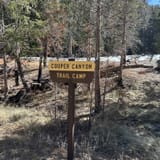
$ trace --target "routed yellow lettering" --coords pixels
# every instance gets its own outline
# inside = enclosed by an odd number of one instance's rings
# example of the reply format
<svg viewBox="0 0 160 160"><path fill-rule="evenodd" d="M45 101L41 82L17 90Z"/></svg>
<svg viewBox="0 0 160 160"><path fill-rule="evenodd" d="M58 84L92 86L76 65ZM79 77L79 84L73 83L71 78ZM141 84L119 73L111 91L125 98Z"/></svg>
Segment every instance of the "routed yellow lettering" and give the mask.
<svg viewBox="0 0 160 160"><path fill-rule="evenodd" d="M69 79L70 77L69 73L58 73L60 72L56 73L57 78L62 78Z"/></svg>
<svg viewBox="0 0 160 160"><path fill-rule="evenodd" d="M73 73L72 76L73 79L84 79L86 76L86 74L79 74Z"/></svg>

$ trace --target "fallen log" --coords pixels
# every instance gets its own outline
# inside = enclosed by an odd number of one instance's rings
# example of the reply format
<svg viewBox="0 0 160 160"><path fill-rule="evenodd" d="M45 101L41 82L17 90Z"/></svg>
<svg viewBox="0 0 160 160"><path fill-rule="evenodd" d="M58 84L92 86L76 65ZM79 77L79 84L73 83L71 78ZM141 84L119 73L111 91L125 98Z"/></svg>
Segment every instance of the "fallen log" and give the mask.
<svg viewBox="0 0 160 160"><path fill-rule="evenodd" d="M121 70L120 66L108 66L110 67L102 68L101 67L100 74L101 79L102 78L108 76L106 77L111 77L117 75L121 74L120 73L120 68ZM122 68L126 69L139 68L149 68L153 69L153 67L154 66L150 65L136 64L134 65L127 65Z"/></svg>
<svg viewBox="0 0 160 160"><path fill-rule="evenodd" d="M124 66L124 69L139 68L152 68L154 67L150 65L136 64L134 65L130 65Z"/></svg>

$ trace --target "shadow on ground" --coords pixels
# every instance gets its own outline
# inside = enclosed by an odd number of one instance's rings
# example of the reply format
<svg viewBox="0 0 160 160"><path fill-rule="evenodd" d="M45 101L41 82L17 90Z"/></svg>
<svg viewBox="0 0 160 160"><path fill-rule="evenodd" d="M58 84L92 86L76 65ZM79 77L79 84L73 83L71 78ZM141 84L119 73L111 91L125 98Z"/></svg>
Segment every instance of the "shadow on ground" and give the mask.
<svg viewBox="0 0 160 160"><path fill-rule="evenodd" d="M40 125L35 122L30 123L28 126L25 130L23 129L12 133L12 136L5 137L5 139L0 140L0 160L61 160L66 159L67 155L67 135L66 137L67 129L67 122L58 120L55 122L51 121L50 123L44 126ZM89 130L88 126L88 122L83 122L83 125L82 123L78 123L76 127L75 140L75 156L80 158L78 160L82 159L80 157L84 154L80 152L86 151L85 150L89 141L86 139L88 139L87 134ZM83 144L83 147L79 147L82 146Z"/></svg>
<svg viewBox="0 0 160 160"><path fill-rule="evenodd" d="M115 159L120 160L120 159L127 160L137 159L138 160L160 160L160 127L159 123L160 119L160 110L159 106L149 104L145 104L128 106L125 104L119 105L114 103L106 107L105 113L96 117L92 118L92 125L91 130L88 125L88 121L81 121L76 123L75 144L75 154L76 160L88 160L89 158L92 160L111 160ZM67 140L66 136L67 130L67 122L63 120L58 120L56 121L52 121L46 125L41 125L36 122L32 122L24 129L20 129L12 133L12 135L0 140L0 160L65 160L67 156Z"/></svg>
<svg viewBox="0 0 160 160"><path fill-rule="evenodd" d="M100 155L103 155L103 160L121 159L126 160L136 159L139 160L160 160L160 123L159 125L160 118L160 109L158 106L150 105L126 106L126 104L120 105L115 103L108 106L104 114L97 118L91 132L92 142L92 146L95 146L94 150L95 154L93 159L99 160Z"/></svg>
<svg viewBox="0 0 160 160"><path fill-rule="evenodd" d="M143 100L146 102L155 101L156 101L160 102L160 81L156 81L148 82L147 81L143 83L144 88L143 89L146 96Z"/></svg>

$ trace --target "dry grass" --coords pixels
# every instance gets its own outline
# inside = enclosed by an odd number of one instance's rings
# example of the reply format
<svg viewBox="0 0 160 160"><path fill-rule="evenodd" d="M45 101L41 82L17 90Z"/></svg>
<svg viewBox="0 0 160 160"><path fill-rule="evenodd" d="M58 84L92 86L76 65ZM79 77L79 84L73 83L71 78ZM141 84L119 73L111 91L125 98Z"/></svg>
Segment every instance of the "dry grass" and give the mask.
<svg viewBox="0 0 160 160"><path fill-rule="evenodd" d="M0 139L2 135L3 136L7 136L4 134L7 133L7 135L11 136L14 131L21 130L23 128L24 130L26 126L27 128L29 123L30 125L30 122L37 122L35 123L43 125L50 121L51 118L47 115L43 111L39 112L37 110L33 109L19 108L11 107L0 105Z"/></svg>
<svg viewBox="0 0 160 160"><path fill-rule="evenodd" d="M47 151L45 150L49 150L48 145L50 145L46 141L48 135L42 135L41 130L42 128L50 122L51 118L47 113L42 110L38 111L34 109L19 108L11 107L0 105L0 159L3 160L13 160L17 159L22 160L26 160L30 159L35 160L39 160L43 155L47 155ZM42 151L43 146L44 150Z"/></svg>

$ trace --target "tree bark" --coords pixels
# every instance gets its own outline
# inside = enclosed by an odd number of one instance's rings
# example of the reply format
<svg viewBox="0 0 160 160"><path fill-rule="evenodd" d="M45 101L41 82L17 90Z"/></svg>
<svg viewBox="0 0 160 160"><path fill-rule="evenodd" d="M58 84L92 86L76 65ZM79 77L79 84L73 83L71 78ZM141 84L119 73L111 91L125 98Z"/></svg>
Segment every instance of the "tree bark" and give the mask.
<svg viewBox="0 0 160 160"><path fill-rule="evenodd" d="M73 56L73 52L72 47L73 46L72 41L73 43L72 37L72 33L70 33L69 46L68 53L69 57L72 57Z"/></svg>
<svg viewBox="0 0 160 160"><path fill-rule="evenodd" d="M42 56L40 56L39 61L39 68L38 73L37 82L40 83L41 82L42 72Z"/></svg>
<svg viewBox="0 0 160 160"><path fill-rule="evenodd" d="M8 90L7 75L7 69L6 56L6 52L4 48L6 47L6 44L4 43L2 43L2 51L4 52L3 57L4 66L3 70L4 74L4 98L6 99L7 98ZM5 34L5 30L4 17L4 8L2 4L1 5L2 15L1 16L2 28L2 32L1 30L2 34L2 38L1 36L2 39L4 32Z"/></svg>
<svg viewBox="0 0 160 160"><path fill-rule="evenodd" d="M48 50L48 40L47 36L44 40L44 54L43 52L44 56L43 54L44 57L43 62L43 66L46 67L47 66L47 62Z"/></svg>
<svg viewBox="0 0 160 160"><path fill-rule="evenodd" d="M16 67L14 72L15 80L15 86L19 86L19 74L17 69Z"/></svg>
<svg viewBox="0 0 160 160"><path fill-rule="evenodd" d="M123 68L126 62L126 32L127 18L127 12L128 4L128 0L124 0L123 13L122 32L123 30L122 35L122 49L121 54L120 65L120 69L119 84L121 86L123 86Z"/></svg>
<svg viewBox="0 0 160 160"><path fill-rule="evenodd" d="M17 65L18 72L21 79L23 85L26 91L29 91L29 87L25 79L23 69L21 63L19 53L20 55L20 47L18 42L17 44L16 53L15 57Z"/></svg>
<svg viewBox="0 0 160 160"><path fill-rule="evenodd" d="M16 57L17 68L19 73L19 75L21 79L23 85L26 91L30 90L29 89L28 85L25 79L23 69L21 64L20 57Z"/></svg>
<svg viewBox="0 0 160 160"><path fill-rule="evenodd" d="M97 8L96 23L96 47L95 62L96 67L95 70L95 112L98 113L101 111L101 102L100 87L100 5L101 1L99 0L97 0Z"/></svg>
<svg viewBox="0 0 160 160"><path fill-rule="evenodd" d="M7 76L7 67L6 58L6 54L4 50L3 62L4 60L4 98L6 99L7 98L8 90Z"/></svg>

